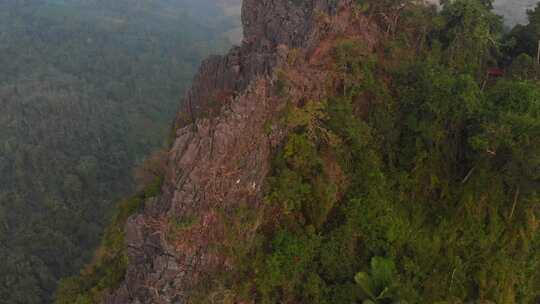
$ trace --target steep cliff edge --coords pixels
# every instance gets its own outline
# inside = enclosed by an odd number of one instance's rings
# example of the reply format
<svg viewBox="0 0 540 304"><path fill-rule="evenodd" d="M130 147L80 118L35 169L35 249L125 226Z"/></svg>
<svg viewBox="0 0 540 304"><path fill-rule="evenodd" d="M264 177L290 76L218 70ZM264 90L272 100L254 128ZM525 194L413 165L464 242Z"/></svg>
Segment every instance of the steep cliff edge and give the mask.
<svg viewBox="0 0 540 304"><path fill-rule="evenodd" d="M243 4L244 43L225 56L209 58L202 66L176 120L176 128L163 177L150 189L124 204L96 256L96 261L77 278L62 285L59 304L84 303L343 303L538 303L540 296L540 123L539 69L526 54L516 58L507 75L490 76L490 66L510 59L497 56L503 22L480 0L455 0L438 9L421 1L339 0L286 1L282 0L245 0Z"/></svg>
<svg viewBox="0 0 540 304"><path fill-rule="evenodd" d="M290 88L289 95L294 95L303 100L324 98L326 88L319 86L326 81L323 69L318 68L329 49L320 48L321 41L346 33L362 36L368 45L374 43L375 30L364 19L351 16L352 1L273 1L245 0L243 4L244 43L223 57L213 57L204 62L186 98L177 120L176 138L169 153L168 168L159 197L148 200L144 212L129 219L126 229L129 263L125 280L116 292L105 299L104 303L184 303L196 286L204 279L228 267L227 257L216 250L225 240L225 228L219 214L233 210L243 203L256 210L263 202L265 180L270 172L272 156L288 131L275 123L283 111L286 100L277 93L275 67L286 67L290 49L301 49L303 53L312 55L313 62L305 62L298 73L298 84Z"/></svg>

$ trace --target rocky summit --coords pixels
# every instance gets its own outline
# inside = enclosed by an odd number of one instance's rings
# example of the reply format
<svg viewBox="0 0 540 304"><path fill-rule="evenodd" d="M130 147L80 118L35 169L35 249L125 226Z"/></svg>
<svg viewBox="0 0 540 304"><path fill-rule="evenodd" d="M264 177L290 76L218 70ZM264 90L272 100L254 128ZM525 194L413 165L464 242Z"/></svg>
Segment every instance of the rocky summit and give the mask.
<svg viewBox="0 0 540 304"><path fill-rule="evenodd" d="M123 202L92 262L77 277L64 280L58 291L57 303L155 304L176 303L344 303L383 304L408 303L538 303L540 299L540 95L537 44L540 33L540 5L528 13L528 24L507 30L489 0L454 0L435 6L429 1L387 0L243 0L242 7L243 41L223 56L213 56L203 62L175 118L168 150L151 158L148 165L156 178L137 194Z"/></svg>

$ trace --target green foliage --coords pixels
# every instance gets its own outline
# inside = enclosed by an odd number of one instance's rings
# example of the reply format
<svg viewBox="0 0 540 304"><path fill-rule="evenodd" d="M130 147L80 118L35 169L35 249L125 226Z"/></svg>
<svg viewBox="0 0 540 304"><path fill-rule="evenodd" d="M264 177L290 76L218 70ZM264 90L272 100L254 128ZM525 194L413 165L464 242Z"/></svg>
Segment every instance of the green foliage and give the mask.
<svg viewBox="0 0 540 304"><path fill-rule="evenodd" d="M534 58L537 56L538 45L538 41L540 38L540 4L537 4L534 9L527 12L528 18L528 23L525 25L518 24L508 33L506 38L507 42L506 52L507 60L511 60L522 54L526 54Z"/></svg>
<svg viewBox="0 0 540 304"><path fill-rule="evenodd" d="M97 250L92 262L85 267L81 272L79 276L65 278L61 280L57 289L54 303L59 304L67 304L78 303L82 304L101 303L103 295L108 292L117 288L124 278L128 263L128 259L126 251L124 228L129 217L134 214L140 211L146 200L159 194L162 182L162 178L157 178L156 181L138 195L121 202L111 223L106 229L100 246Z"/></svg>
<svg viewBox="0 0 540 304"><path fill-rule="evenodd" d="M204 0L187 2L126 0L104 1L94 0L82 1L30 0L26 1L0 1L0 265L0 303L16 303L33 304L50 303L57 281L64 276L72 275L89 262L115 207L114 202L134 191L133 170L149 153L163 146L166 133L178 107L178 101L189 84L202 59L212 53L224 51L230 44L222 34L239 25L224 14L214 1ZM155 187L148 194L156 193L159 188Z"/></svg>
<svg viewBox="0 0 540 304"><path fill-rule="evenodd" d="M332 74L336 89L326 101L311 101L299 106L290 106L286 118L287 125L292 131L276 155L268 183L267 208L272 210L270 218L260 228L251 249L243 252L238 263L246 266L236 279L228 282L229 290L250 290L235 294L263 303L463 303L471 302L516 303L534 303L538 300L540 280L539 195L540 184L539 115L540 90L536 84L525 80L506 79L490 82L480 89L478 75L492 58L492 50L497 48L498 22L486 9L486 3L455 1L440 12L444 22L430 34L431 41L411 59L396 64L393 60L406 46L400 43L392 44L393 50L376 59L352 39L338 41L334 50L335 68Z"/></svg>
<svg viewBox="0 0 540 304"><path fill-rule="evenodd" d="M375 62L373 58L369 56L366 47L356 40L349 40L345 39L338 42L334 49L333 55L336 63L336 72L339 73L342 82L343 91L343 95L353 96L367 87L373 88L374 86L375 79L372 72Z"/></svg>
<svg viewBox="0 0 540 304"><path fill-rule="evenodd" d="M485 121L481 138L486 144L489 150L496 154L493 158L499 167L499 171L503 174L507 183L524 187L530 191L534 191L538 188L540 177L540 93L536 84L523 81L501 81L488 92L489 99L493 117L491 121Z"/></svg>
<svg viewBox="0 0 540 304"><path fill-rule="evenodd" d="M173 241L178 239L178 234L184 231L188 230L199 223L199 219L194 217L188 216L184 216L186 217L177 218L179 217L173 217L169 218L168 222L168 226L167 235L170 241Z"/></svg>
<svg viewBox="0 0 540 304"><path fill-rule="evenodd" d="M275 84L278 95L283 97L285 94L287 87L287 77L283 71L281 70L277 70L276 75L276 84Z"/></svg>
<svg viewBox="0 0 540 304"><path fill-rule="evenodd" d="M147 197L154 197L160 194L161 188L163 181L163 176L158 176L144 189L144 196Z"/></svg>
<svg viewBox="0 0 540 304"><path fill-rule="evenodd" d="M370 273L362 272L357 273L355 277L355 281L369 298L363 302L364 304L379 303L384 303L392 300L394 296L392 293L394 288L393 283L394 277L396 274L396 268L394 263L392 260L379 257L373 257L371 260L371 266Z"/></svg>
<svg viewBox="0 0 540 304"><path fill-rule="evenodd" d="M537 79L539 74L539 67L533 58L526 54L521 54L513 59L513 60L508 68L509 75L517 79L524 80L530 80Z"/></svg>
<svg viewBox="0 0 540 304"><path fill-rule="evenodd" d="M279 290L286 295L290 294L294 294L297 290L305 288L314 292L313 287L314 283L309 280L304 283L308 286L303 286L304 278L309 278L308 266L312 263L317 249L321 239L312 233L300 233L296 234L285 231L276 232L271 244L273 251L270 255L266 256L262 264L261 274L256 278L257 288L261 291L262 303L273 303L279 299L277 291Z"/></svg>
<svg viewBox="0 0 540 304"><path fill-rule="evenodd" d="M334 68L328 73L336 90L330 88L326 100L289 103L283 124L290 132L275 156L268 181L264 207L257 211L242 203L233 210L218 210L224 222L224 244L217 247L236 266L212 277L210 285L225 302L253 301L257 303L473 303L536 303L540 296L540 126L540 88L527 77L512 77L479 85L486 66L495 63L499 46L500 20L489 11L490 1L448 1L440 13L407 7L410 1L390 0L370 3L363 8L372 13L393 16L404 3L403 25L424 25L423 30L397 34L400 23L388 24L388 38L373 52L354 39L338 40L333 51ZM58 303L95 303L108 288L114 288L122 278L126 262L122 236L118 229L140 202L126 205L104 239L100 256L80 277L65 280L59 291ZM170 235L189 229L198 222L194 217L168 219ZM277 94L283 97L288 87L286 70L277 73ZM511 74L529 73L530 59L524 57ZM69 189L77 188L77 179L71 178L63 184ZM155 187L142 196L156 195ZM399 60L401 54L408 54L411 58Z"/></svg>
<svg viewBox="0 0 540 304"><path fill-rule="evenodd" d="M482 76L481 69L485 68L487 64L494 62L492 57L497 48L501 37L502 25L502 20L488 9L482 1L474 0L457 0L455 1L449 1L445 4L441 13L441 17L444 21L444 25L440 34L441 41L446 45L446 54L445 59L449 66L461 72L465 72L476 77Z"/></svg>

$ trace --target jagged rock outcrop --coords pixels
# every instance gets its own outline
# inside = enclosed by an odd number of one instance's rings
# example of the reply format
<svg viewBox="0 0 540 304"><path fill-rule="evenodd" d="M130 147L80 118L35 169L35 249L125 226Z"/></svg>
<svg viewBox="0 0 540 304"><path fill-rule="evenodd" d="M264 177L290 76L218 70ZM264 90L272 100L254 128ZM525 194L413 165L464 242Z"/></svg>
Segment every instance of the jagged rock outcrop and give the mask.
<svg viewBox="0 0 540 304"><path fill-rule="evenodd" d="M221 95L231 97L246 89L254 78L264 75L270 75L277 62L277 55L276 49L280 44L292 48L308 48L313 41L315 16L316 12L335 13L338 6L337 1L327 0L293 1L273 0L243 0L242 19L244 31L244 39L242 46L233 48L226 57L215 56L208 59L203 63L191 89L186 96L184 104L186 108L179 114L182 126L186 122L190 123L203 111L208 111Z"/></svg>
<svg viewBox="0 0 540 304"><path fill-rule="evenodd" d="M309 69L319 64L327 52L321 39L347 32L351 26L344 17L321 22L320 18L330 18L341 13L350 18L351 0L318 0L300 1L278 0L244 0L243 7L244 43L223 57L213 57L204 62L186 98L177 120L178 130L169 154L169 168L165 178L160 197L146 202L145 211L129 219L126 229L129 263L125 280L117 290L105 298L104 303L116 304L137 303L188 303L191 290L205 277L211 277L212 273L227 266L227 262L215 249L223 237L223 223L220 223L219 212L243 203L255 208L262 203L265 179L271 168L272 153L287 133L277 127L268 131L268 123L279 114L284 102L275 93L273 72L276 66L285 65L288 50L298 48L305 54L311 54L304 72L298 72L296 94L308 98L323 98L324 72ZM372 35L366 34L366 45L373 45ZM369 27L367 22L356 27Z"/></svg>

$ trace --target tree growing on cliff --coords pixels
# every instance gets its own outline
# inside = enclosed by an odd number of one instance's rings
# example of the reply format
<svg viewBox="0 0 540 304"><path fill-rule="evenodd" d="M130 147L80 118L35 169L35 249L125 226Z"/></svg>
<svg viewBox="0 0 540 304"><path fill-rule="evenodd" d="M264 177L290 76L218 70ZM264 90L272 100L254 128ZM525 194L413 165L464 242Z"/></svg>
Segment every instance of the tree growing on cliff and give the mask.
<svg viewBox="0 0 540 304"><path fill-rule="evenodd" d="M474 0L455 0L444 5L441 14L444 24L440 32L440 40L444 45L446 49L446 60L449 65L459 71L469 73L480 77L483 73L483 69L490 64L495 63L495 56L499 48L502 30L502 19L487 9L480 1Z"/></svg>
<svg viewBox="0 0 540 304"><path fill-rule="evenodd" d="M506 37L509 45L507 48L507 60L510 60L522 54L526 54L535 59L535 62L538 63L538 53L540 46L540 3L538 3L534 9L527 12L528 20L528 24L524 25L517 24Z"/></svg>

